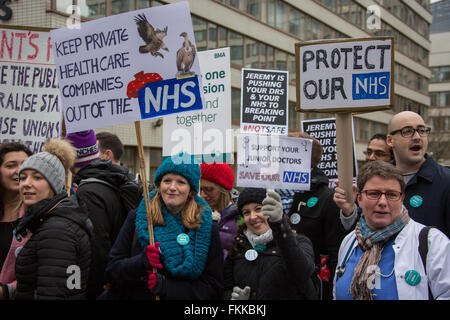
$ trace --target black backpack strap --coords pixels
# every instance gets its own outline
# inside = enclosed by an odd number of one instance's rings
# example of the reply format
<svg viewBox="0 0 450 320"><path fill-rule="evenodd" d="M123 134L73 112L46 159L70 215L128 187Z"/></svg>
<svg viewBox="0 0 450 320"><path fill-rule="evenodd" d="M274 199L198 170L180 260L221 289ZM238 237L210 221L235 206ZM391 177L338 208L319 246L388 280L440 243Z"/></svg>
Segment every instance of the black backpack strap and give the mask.
<svg viewBox="0 0 450 320"><path fill-rule="evenodd" d="M427 227L422 228L419 234L419 249L418 247L419 252L425 271L427 274L426 261L428 250L428 238L429 230L433 227L429 226L425 226ZM429 300L434 300L430 287L428 282Z"/></svg>

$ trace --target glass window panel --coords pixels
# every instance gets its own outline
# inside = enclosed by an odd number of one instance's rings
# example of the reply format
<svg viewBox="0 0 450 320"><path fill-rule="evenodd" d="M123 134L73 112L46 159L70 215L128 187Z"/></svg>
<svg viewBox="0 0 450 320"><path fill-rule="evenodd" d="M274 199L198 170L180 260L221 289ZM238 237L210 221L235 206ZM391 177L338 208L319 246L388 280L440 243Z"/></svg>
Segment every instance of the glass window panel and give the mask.
<svg viewBox="0 0 450 320"><path fill-rule="evenodd" d="M243 36L234 32L230 31L229 30L230 36L230 46L231 64L238 66L243 66Z"/></svg>
<svg viewBox="0 0 450 320"><path fill-rule="evenodd" d="M99 0L95 1L89 0L78 0L78 4L80 7L82 16L92 18L98 18L105 17L106 15L106 0ZM57 1L57 9L60 4L64 4L66 2L72 2L72 0L65 1L61 1ZM65 9L64 12L66 12Z"/></svg>
<svg viewBox="0 0 450 320"><path fill-rule="evenodd" d="M277 50L276 51L276 69L279 70L287 70L287 53Z"/></svg>
<svg viewBox="0 0 450 320"><path fill-rule="evenodd" d="M288 68L289 74L289 81L293 83L297 82L296 81L296 67L295 56L293 55L288 55L288 62L289 70Z"/></svg>
<svg viewBox="0 0 450 320"><path fill-rule="evenodd" d="M111 13L112 15L130 11L135 10L135 1L121 0L111 0Z"/></svg>
<svg viewBox="0 0 450 320"><path fill-rule="evenodd" d="M246 12L249 14L258 18L261 18L261 1L259 0L247 0L246 3Z"/></svg>
<svg viewBox="0 0 450 320"><path fill-rule="evenodd" d="M259 59L259 43L258 43L254 40L246 38L245 40L246 42L246 59L245 66L249 68L260 68Z"/></svg>
<svg viewBox="0 0 450 320"><path fill-rule="evenodd" d="M298 113L295 109L295 103L293 102L289 102L288 121L288 127L289 131L298 131L300 127L300 123Z"/></svg>
<svg viewBox="0 0 450 320"><path fill-rule="evenodd" d="M444 66L442 67L441 67L439 71L440 71L440 81L447 82L445 81L450 81L450 66Z"/></svg>
<svg viewBox="0 0 450 320"><path fill-rule="evenodd" d="M154 7L163 5L165 4L160 1L155 0L151 0L151 6Z"/></svg>
<svg viewBox="0 0 450 320"><path fill-rule="evenodd" d="M236 8L240 10L244 10L244 1L246 0L230 0L230 4L231 6Z"/></svg>
<svg viewBox="0 0 450 320"><path fill-rule="evenodd" d="M227 33L228 33L227 29L223 28L224 27L220 27L218 28L219 38L219 48L227 47Z"/></svg>
<svg viewBox="0 0 450 320"><path fill-rule="evenodd" d="M139 0L138 5L138 9L141 9L146 8L150 6L150 1L148 0Z"/></svg>
<svg viewBox="0 0 450 320"><path fill-rule="evenodd" d="M240 118L241 100L241 93L240 89L234 88L232 88L232 93L231 91L232 99L232 121L236 121L240 122Z"/></svg>
<svg viewBox="0 0 450 320"><path fill-rule="evenodd" d="M199 51L201 51L206 50L207 46L207 23L205 20L197 18L198 17L192 17L192 20L194 33L197 49Z"/></svg>
<svg viewBox="0 0 450 320"><path fill-rule="evenodd" d="M213 49L217 48L217 26L214 24L210 23L208 24L209 32L208 45L208 49Z"/></svg>
<svg viewBox="0 0 450 320"><path fill-rule="evenodd" d="M295 35L299 35L299 28L300 18L300 14L298 11L291 8L289 16L289 32Z"/></svg>
<svg viewBox="0 0 450 320"><path fill-rule="evenodd" d="M267 23L272 26L275 26L275 0L269 0L268 7L268 19Z"/></svg>
<svg viewBox="0 0 450 320"><path fill-rule="evenodd" d="M265 44L261 43L260 44L260 59L259 57L260 64L260 68L263 69L267 69L267 59L266 55L267 51L267 46Z"/></svg>
<svg viewBox="0 0 450 320"><path fill-rule="evenodd" d="M276 13L276 27L282 30L288 31L287 30L287 7L283 2L279 1L277 2Z"/></svg>
<svg viewBox="0 0 450 320"><path fill-rule="evenodd" d="M273 47L269 46L267 46L267 69L274 69L274 51L275 51Z"/></svg>

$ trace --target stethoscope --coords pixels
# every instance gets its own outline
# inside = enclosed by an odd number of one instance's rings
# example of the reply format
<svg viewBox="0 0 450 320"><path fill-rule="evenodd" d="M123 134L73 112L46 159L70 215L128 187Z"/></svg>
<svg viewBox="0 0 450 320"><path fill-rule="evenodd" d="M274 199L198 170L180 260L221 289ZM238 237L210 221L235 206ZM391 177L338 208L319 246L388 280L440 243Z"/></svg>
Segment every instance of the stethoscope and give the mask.
<svg viewBox="0 0 450 320"><path fill-rule="evenodd" d="M353 251L354 245L357 239L356 240L356 236L347 251L343 261L342 261L341 265L337 267L336 272L337 278L340 278L345 272L345 267L349 258L350 253Z"/></svg>

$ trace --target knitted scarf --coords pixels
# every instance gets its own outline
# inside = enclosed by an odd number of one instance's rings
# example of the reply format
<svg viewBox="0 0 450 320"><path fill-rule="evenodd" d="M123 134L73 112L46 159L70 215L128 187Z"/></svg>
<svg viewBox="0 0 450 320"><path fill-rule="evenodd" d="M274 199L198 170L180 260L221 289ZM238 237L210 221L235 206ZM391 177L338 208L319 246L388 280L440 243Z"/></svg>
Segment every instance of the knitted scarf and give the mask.
<svg viewBox="0 0 450 320"><path fill-rule="evenodd" d="M245 235L249 241L253 248L256 244L261 243L266 244L273 240L273 234L271 229L270 229L263 234L259 235L254 234L253 232L248 229L247 228L244 232Z"/></svg>
<svg viewBox="0 0 450 320"><path fill-rule="evenodd" d="M212 223L212 216L210 208L204 200L196 195L193 199L204 208L201 217L202 221L199 229L194 229L186 230L181 219L181 211L174 216L167 209L163 202L162 209L165 226L154 226L154 232L155 242L160 242L161 260L164 267L174 276L193 280L198 278L203 272L208 254L211 237ZM136 224L137 238L141 246L146 247L149 243L145 202L143 198L138 208L136 215ZM186 233L189 237L189 243L183 246L177 243L177 236L181 233ZM156 191L150 192L150 200L155 196Z"/></svg>
<svg viewBox="0 0 450 320"><path fill-rule="evenodd" d="M391 224L380 230L372 230L367 224L363 214L355 229L356 238L359 246L364 252L354 270L350 291L354 300L373 300L372 289L368 287L368 279L374 275L376 271L374 267L373 270L366 270L370 266L377 266L381 258L381 254L383 246L391 237L399 233L410 220L408 212L404 206L398 218Z"/></svg>

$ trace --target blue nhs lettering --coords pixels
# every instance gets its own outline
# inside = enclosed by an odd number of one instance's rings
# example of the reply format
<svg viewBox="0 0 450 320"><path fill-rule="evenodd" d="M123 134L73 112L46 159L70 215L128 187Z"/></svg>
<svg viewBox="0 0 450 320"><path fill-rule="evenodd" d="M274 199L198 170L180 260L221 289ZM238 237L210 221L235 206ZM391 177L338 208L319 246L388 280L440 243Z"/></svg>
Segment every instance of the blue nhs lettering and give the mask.
<svg viewBox="0 0 450 320"><path fill-rule="evenodd" d="M390 76L390 72L376 72L378 73L354 74L352 76L352 94L353 100L372 99L389 99Z"/></svg>
<svg viewBox="0 0 450 320"><path fill-rule="evenodd" d="M145 119L169 114L201 109L203 108L198 80L198 76L179 79L171 79L160 81L147 83L138 93L139 104L141 115L141 119Z"/></svg>
<svg viewBox="0 0 450 320"><path fill-rule="evenodd" d="M283 171L283 182L290 183L305 184L309 184L309 178L310 174L307 172Z"/></svg>

